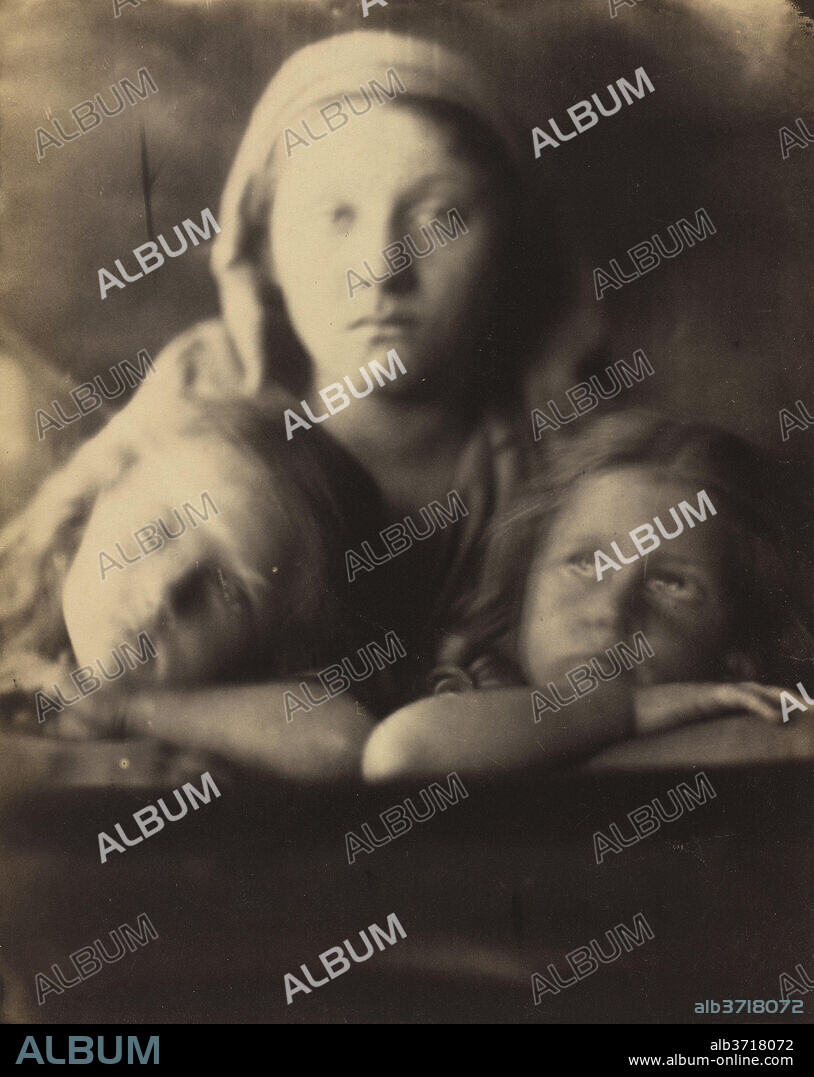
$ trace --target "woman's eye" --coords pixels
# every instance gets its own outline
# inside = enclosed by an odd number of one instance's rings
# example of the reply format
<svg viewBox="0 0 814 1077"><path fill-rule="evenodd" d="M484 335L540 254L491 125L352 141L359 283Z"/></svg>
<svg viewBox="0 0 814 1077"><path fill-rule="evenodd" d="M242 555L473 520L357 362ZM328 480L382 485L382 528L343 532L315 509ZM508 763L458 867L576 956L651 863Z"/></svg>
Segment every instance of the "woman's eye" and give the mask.
<svg viewBox="0 0 814 1077"><path fill-rule="evenodd" d="M416 230L423 226L429 226L430 222L438 217L446 221L448 212L454 203L443 203L437 199L431 199L411 206L405 217L404 223L407 230L412 229Z"/></svg>
<svg viewBox="0 0 814 1077"><path fill-rule="evenodd" d="M593 554L583 553L577 554L570 557L567 562L568 566L574 570L577 574L586 576L588 575L595 576L596 572L595 565L595 560Z"/></svg>
<svg viewBox="0 0 814 1077"><path fill-rule="evenodd" d="M339 229L343 229L352 224L355 218L355 213L352 207L345 205L339 205L330 209L325 213L329 224Z"/></svg>

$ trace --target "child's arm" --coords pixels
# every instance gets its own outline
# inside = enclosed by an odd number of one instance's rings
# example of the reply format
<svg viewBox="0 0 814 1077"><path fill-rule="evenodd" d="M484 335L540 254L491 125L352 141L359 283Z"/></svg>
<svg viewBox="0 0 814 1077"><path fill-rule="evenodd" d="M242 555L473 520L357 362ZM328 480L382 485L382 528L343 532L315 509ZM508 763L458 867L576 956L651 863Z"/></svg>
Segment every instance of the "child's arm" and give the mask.
<svg viewBox="0 0 814 1077"><path fill-rule="evenodd" d="M184 749L218 755L235 763L293 780L322 781L359 776L362 748L374 724L358 703L345 693L314 707L307 713L297 708L288 722L285 693L290 691L301 698L301 688L296 683L274 683L201 688L158 690L145 689L128 694L106 687L55 713L46 714L41 724L36 723L34 700L37 690L51 691L50 685L61 678L62 666L46 662L37 655L16 654L0 668L0 702L19 729L39 729L46 737L90 739L150 737Z"/></svg>
<svg viewBox="0 0 814 1077"><path fill-rule="evenodd" d="M299 711L287 722L284 693L302 691L296 683L273 683L243 686L215 687L209 689L142 691L125 701L122 735L155 737L175 745L215 753L233 762L285 778L306 781L327 781L359 776L363 748L374 722L347 692L312 709L310 713Z"/></svg>
<svg viewBox="0 0 814 1077"><path fill-rule="evenodd" d="M551 768L571 763L631 737L657 733L687 723L734 713L744 714L777 723L781 722L780 689L756 684L731 684L685 683L635 687L619 678L568 704L555 713L543 713L535 724L532 688L485 689L472 692L442 694L417 701L391 715L374 730L365 748L362 764L363 774L370 781L440 777L454 771L476 777L541 763Z"/></svg>
<svg viewBox="0 0 814 1077"><path fill-rule="evenodd" d="M536 724L531 688L484 689L470 692L441 694L417 701L392 714L374 730L365 748L362 767L365 778L374 781L443 776L454 770L474 777L541 763L552 767L571 762L636 734L631 686L619 680L602 685L590 695L577 700L553 714L544 714Z"/></svg>

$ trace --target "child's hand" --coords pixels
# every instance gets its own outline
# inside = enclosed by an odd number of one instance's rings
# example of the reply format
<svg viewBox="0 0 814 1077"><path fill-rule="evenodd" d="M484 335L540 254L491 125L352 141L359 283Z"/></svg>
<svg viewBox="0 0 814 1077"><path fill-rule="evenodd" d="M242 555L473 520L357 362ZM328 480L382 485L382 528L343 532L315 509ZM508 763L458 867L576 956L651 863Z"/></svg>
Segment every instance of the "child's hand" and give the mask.
<svg viewBox="0 0 814 1077"><path fill-rule="evenodd" d="M707 683L683 682L640 687L634 689L634 712L636 733L640 735L657 732L690 722L732 714L744 714L778 724L782 723L781 689L752 682L736 683Z"/></svg>
<svg viewBox="0 0 814 1077"><path fill-rule="evenodd" d="M178 750L156 740L140 739L78 741L0 730L0 810L8 802L33 803L42 794L55 794L65 790L172 788L189 781L197 781L206 770L210 771L220 788L227 783L223 765L218 759L206 753Z"/></svg>
<svg viewBox="0 0 814 1077"><path fill-rule="evenodd" d="M33 721L36 727L37 710L36 703L36 691L43 691L52 695L54 683L63 683L68 673L67 662L63 659L53 661L34 652L19 651L7 656L0 665L0 717L16 725L28 725Z"/></svg>
<svg viewBox="0 0 814 1077"><path fill-rule="evenodd" d="M18 651L7 656L0 665L0 695L20 693L34 693L38 690L47 691L54 683L58 683L68 672L67 663L63 658L53 661L31 651Z"/></svg>
<svg viewBox="0 0 814 1077"><path fill-rule="evenodd" d="M195 780L207 769L223 781L222 763L212 754L192 749L179 749L151 740L120 739L134 734L143 739L146 731L127 731L123 723L129 698L107 686L57 713L51 711L41 724L38 720L35 693L40 690L55 698L53 684L67 685L70 666L67 654L55 662L33 652L18 652L7 657L0 668L0 717L6 719L7 730L0 729L0 802L32 786L51 792L64 788L127 788L165 786Z"/></svg>
<svg viewBox="0 0 814 1077"><path fill-rule="evenodd" d="M73 740L87 740L118 739L128 735L125 726L125 698L113 691L99 691L66 708L59 714L50 714L40 727L44 736L52 739Z"/></svg>
<svg viewBox="0 0 814 1077"><path fill-rule="evenodd" d="M66 654L54 662L34 652L17 652L7 657L0 667L0 714L9 721L14 728L42 732L45 736L72 739L98 739L123 735L122 720L125 699L114 690L106 688L65 707L60 703L54 688L55 683L64 690L69 683L70 665ZM43 692L62 709L58 713L48 706L40 723L36 697L38 691ZM67 694L71 699L78 693L71 687Z"/></svg>

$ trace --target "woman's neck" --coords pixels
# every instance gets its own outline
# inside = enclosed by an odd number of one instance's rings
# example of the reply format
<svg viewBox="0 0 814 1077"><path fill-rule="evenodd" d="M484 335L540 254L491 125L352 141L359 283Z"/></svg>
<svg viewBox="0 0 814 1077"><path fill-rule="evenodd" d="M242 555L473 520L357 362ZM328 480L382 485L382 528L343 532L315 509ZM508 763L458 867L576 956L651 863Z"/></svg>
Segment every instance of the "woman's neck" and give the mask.
<svg viewBox="0 0 814 1077"><path fill-rule="evenodd" d="M445 401L404 401L380 396L352 402L352 406L331 418L329 432L373 477L382 491L387 504L395 508L416 508L449 491L462 451L472 435L477 417L472 411Z"/></svg>

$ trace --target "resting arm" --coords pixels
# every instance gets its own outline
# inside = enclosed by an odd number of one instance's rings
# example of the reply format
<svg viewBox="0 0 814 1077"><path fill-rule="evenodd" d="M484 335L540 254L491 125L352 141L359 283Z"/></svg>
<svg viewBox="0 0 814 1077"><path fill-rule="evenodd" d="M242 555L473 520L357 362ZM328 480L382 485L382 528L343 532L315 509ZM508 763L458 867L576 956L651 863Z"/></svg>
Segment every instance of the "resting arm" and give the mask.
<svg viewBox="0 0 814 1077"><path fill-rule="evenodd" d="M306 781L327 781L359 777L362 749L374 723L349 695L344 694L313 708L309 714L297 711L290 722L286 721L285 691L300 692L297 684L274 683L184 690L144 690L129 696L100 692L47 719L42 728L47 737L81 738L110 736L155 738L175 747L218 755L233 763L287 779Z"/></svg>
<svg viewBox="0 0 814 1077"><path fill-rule="evenodd" d="M387 718L372 734L363 755L363 776L372 781L444 776L453 770L475 777L530 765L563 766L633 737L659 733L680 725L740 712L776 726L782 722L779 688L751 683L681 683L635 686L620 678L600 685L597 689L556 711L536 709L541 721L535 723L534 691L530 688L485 689L459 694L444 694L417 701Z"/></svg>
<svg viewBox="0 0 814 1077"><path fill-rule="evenodd" d="M419 700L392 714L373 731L363 755L363 774L368 780L376 781L443 776L454 770L462 775L479 776L541 763L553 767L571 762L635 735L631 686L617 680L600 686L596 691L562 708L558 713L543 714L535 724L531 688L503 688L444 694Z"/></svg>

